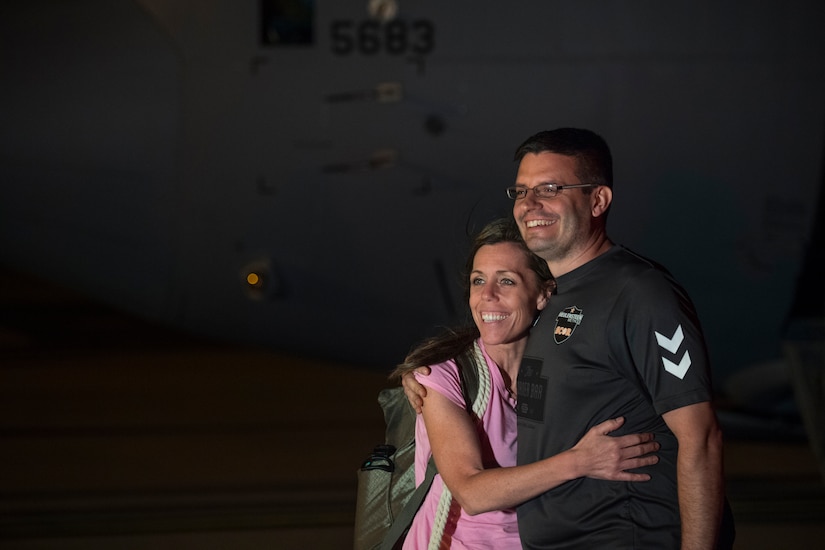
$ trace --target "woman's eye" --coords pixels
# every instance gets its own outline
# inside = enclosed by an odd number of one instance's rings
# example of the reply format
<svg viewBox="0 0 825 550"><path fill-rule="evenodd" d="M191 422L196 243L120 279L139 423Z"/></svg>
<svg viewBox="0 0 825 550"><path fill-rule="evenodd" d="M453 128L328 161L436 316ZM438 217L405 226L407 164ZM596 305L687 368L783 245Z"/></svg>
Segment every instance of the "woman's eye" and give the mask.
<svg viewBox="0 0 825 550"><path fill-rule="evenodd" d="M515 281L511 279L507 278L505 278L500 281L502 285L508 285L510 286L515 285Z"/></svg>
<svg viewBox="0 0 825 550"><path fill-rule="evenodd" d="M479 277L476 277L471 280L471 284L474 286L480 285L484 283L484 281L483 279Z"/></svg>

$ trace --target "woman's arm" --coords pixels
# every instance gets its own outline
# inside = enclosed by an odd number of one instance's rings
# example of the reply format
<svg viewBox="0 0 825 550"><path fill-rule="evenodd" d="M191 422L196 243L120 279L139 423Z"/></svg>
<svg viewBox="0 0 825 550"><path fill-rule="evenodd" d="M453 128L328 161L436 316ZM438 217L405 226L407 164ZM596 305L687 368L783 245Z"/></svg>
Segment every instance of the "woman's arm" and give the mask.
<svg viewBox="0 0 825 550"><path fill-rule="evenodd" d="M584 476L608 480L629 481L647 481L649 475L627 472L626 470L654 464L659 460L656 456L643 456L660 448L651 434L637 434L614 437L606 435L623 424L623 419L608 420L592 428L572 449L529 465L488 469L483 468L481 450L476 430L467 411L436 391L429 391L423 399L422 413L438 470L454 497L468 514L472 515L493 510L511 508L567 481Z"/></svg>

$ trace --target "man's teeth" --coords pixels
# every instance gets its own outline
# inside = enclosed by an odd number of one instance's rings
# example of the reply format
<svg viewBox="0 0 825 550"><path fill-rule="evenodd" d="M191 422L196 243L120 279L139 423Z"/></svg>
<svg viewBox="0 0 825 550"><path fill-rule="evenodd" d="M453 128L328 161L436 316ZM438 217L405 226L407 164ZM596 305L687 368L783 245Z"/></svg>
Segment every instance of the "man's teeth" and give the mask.
<svg viewBox="0 0 825 550"><path fill-rule="evenodd" d="M553 222L549 220L531 220L526 223L526 226L529 228L540 226L542 226L551 225Z"/></svg>
<svg viewBox="0 0 825 550"><path fill-rule="evenodd" d="M500 321L505 319L509 316L501 313L485 313L481 315L484 322L491 322Z"/></svg>

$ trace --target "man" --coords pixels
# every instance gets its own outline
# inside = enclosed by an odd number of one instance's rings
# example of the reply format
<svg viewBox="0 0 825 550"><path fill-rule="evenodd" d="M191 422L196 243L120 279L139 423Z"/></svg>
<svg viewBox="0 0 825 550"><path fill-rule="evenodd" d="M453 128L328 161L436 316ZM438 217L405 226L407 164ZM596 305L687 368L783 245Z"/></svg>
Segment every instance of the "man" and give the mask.
<svg viewBox="0 0 825 550"><path fill-rule="evenodd" d="M644 470L652 475L650 482L635 484L578 478L518 507L519 530L523 545L527 549L656 548L706 549L731 547L734 530L726 512L722 459L722 435L711 402L710 368L700 325L689 297L663 268L611 242L606 232L606 221L612 200L612 157L603 138L588 130L564 128L532 135L517 150L518 171L515 185L506 192L514 200L513 215L529 248L545 260L556 279L557 290L531 334L518 377L518 464L526 464L571 448L588 429L607 418L626 417L621 433L653 432L660 445L658 465Z"/></svg>

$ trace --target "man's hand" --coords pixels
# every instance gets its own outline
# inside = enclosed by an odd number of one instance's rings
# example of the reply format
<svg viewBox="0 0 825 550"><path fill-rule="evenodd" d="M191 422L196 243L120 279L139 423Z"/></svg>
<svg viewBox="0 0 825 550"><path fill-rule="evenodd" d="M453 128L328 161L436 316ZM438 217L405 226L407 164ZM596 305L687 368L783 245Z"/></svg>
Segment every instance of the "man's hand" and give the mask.
<svg viewBox="0 0 825 550"><path fill-rule="evenodd" d="M410 404L417 414L422 413L423 399L427 394L427 389L417 381L412 371L403 375L401 379L405 394ZM423 366L415 369L414 372L425 375L429 375L431 371L429 367Z"/></svg>

